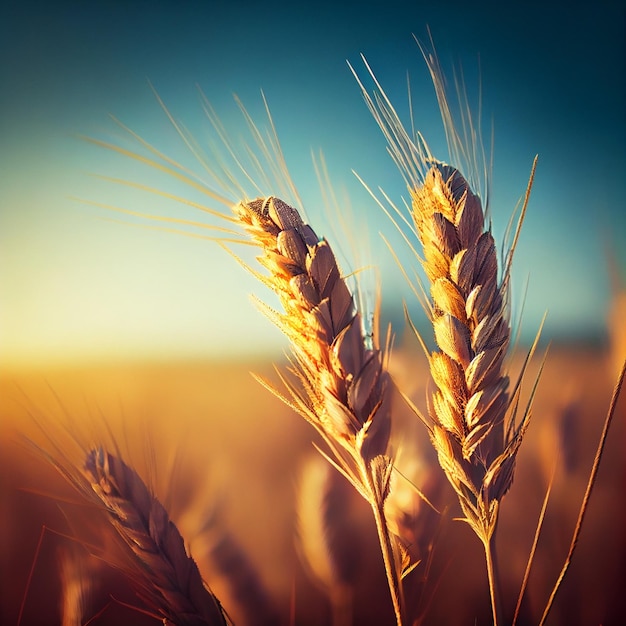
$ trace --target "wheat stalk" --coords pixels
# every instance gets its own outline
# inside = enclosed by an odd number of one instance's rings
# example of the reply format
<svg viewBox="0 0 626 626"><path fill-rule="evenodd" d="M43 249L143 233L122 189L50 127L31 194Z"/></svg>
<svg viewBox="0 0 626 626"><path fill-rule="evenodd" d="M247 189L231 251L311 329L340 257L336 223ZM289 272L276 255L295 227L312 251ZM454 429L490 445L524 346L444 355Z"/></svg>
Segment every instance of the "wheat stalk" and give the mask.
<svg viewBox="0 0 626 626"><path fill-rule="evenodd" d="M107 452L101 447L87 454L84 472L92 492L106 508L110 523L132 554L137 571L131 577L138 590L138 595L166 621L175 625L228 624L228 620L218 600L205 585L195 562L187 553L182 536L162 505L153 495L135 471L117 457ZM85 492L90 488L75 478L73 482Z"/></svg>
<svg viewBox="0 0 626 626"><path fill-rule="evenodd" d="M388 140L391 154L404 176L411 198L410 219L395 209L420 242L422 250L421 260L430 288L421 287L425 306L432 323L438 349L430 353L421 338L436 388L430 396L428 429L440 464L457 495L465 519L484 545L494 624L501 620L495 542L495 532L501 500L511 486L518 451L530 419L530 403L517 423L520 378L512 391L503 364L511 338L508 307L511 261L525 213L536 166L535 159L516 230L500 275L496 245L479 195L457 168L435 160L421 134L414 140L408 133L370 68L365 62L378 90L371 97L355 73L369 108ZM469 117L463 117L462 126L466 134L460 137L454 124L446 96L444 81L436 57L426 54L422 48L435 85L452 156L467 165L474 181L478 181L478 162L485 162L479 135Z"/></svg>
<svg viewBox="0 0 626 626"><path fill-rule="evenodd" d="M487 562L495 624L499 618L494 538L500 502L511 486L517 453L527 426L529 414L516 427L506 421L510 405L509 379L503 370L503 362L510 340L510 327L507 319L505 285L498 284L498 268L495 242L489 230L484 230L484 218L480 202L458 170L442 164L435 164L426 175L423 186L412 190L412 203L415 226L424 251L424 268L431 285L432 321L439 350L430 354L430 370L437 389L432 395L430 414L433 422L431 436L440 464L457 495L466 520L483 543Z"/></svg>
<svg viewBox="0 0 626 626"><path fill-rule="evenodd" d="M234 211L242 225L262 251L259 261L270 273L266 276L256 275L278 294L285 313L269 312L270 316L289 339L293 349L292 370L297 382L282 377L289 394L288 398L271 388L315 427L328 444L334 457L332 461L371 505L375 519L397 622L402 623L401 573L394 550L394 543L385 518L384 505L388 493L392 460L387 454L391 426L389 388L389 381L375 332L373 346L368 348L360 316L355 308L352 295L341 274L335 257L327 241L318 237L309 225L305 224L297 211L278 198L269 197L237 204Z"/></svg>
<svg viewBox="0 0 626 626"><path fill-rule="evenodd" d="M165 112L185 143L227 195L219 193L200 183L192 173L153 147L126 127L122 126L152 157L93 139L87 140L155 168L205 193L211 200L234 209L235 218L162 191L127 181L114 180L195 207L231 224L242 226L262 251L260 261L270 273L266 276L250 270L277 294L284 308L284 314L267 310L269 316L289 338L293 349L291 373L295 380L280 375L288 391L286 396L265 382L261 382L309 421L323 437L331 451L330 460L371 505L376 523L395 612L399 624L402 620L401 578L402 566L394 551L398 544L389 531L384 512L384 504L389 488L392 460L387 451L391 427L389 379L384 362L387 351L380 348L376 328L370 337L364 330L360 314L356 310L353 297L339 270L335 257L327 241L318 237L309 225L304 224L297 210L274 196L241 201L233 206L227 196L249 197L238 181L237 172L258 191L260 187L253 176L284 190L297 200L297 193L290 179L267 105L270 133L265 137L241 105L241 108L258 151L244 145L245 159L236 154L210 106L205 102L207 115L233 162L234 173L224 166L224 177L216 176L192 141L161 102ZM212 229L231 235L217 241L242 243L237 231L176 218L164 218L101 204L108 209L169 223ZM269 174L260 165L267 162ZM249 160L250 172L243 166Z"/></svg>

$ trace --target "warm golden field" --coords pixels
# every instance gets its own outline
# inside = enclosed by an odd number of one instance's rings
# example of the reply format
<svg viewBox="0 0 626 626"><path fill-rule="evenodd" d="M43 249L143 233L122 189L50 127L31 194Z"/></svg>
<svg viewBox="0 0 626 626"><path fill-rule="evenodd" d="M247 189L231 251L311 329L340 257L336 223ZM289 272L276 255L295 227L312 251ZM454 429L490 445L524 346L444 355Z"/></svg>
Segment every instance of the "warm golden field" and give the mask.
<svg viewBox="0 0 626 626"><path fill-rule="evenodd" d="M23 601L22 625L60 623L62 551L105 539L91 532L94 514L47 461L25 443L24 435L51 451L53 441L76 463L81 464L78 447L70 442L62 425L67 424L85 448L94 443L116 441L123 457L155 490L179 526L204 576L236 623L330 624L329 603L322 589L308 577L299 555L295 512L301 468L318 441L313 429L261 386L248 373L274 376L270 363L203 363L199 362L65 368L56 370L1 372L0 538L0 623L15 624ZM512 615L541 504L557 452L556 480L519 624L536 624L565 557L617 372L607 350L552 347L540 384L530 429L522 445L512 491L504 499L498 534L505 616ZM392 445L399 450L398 467L413 478L440 509L448 503L451 512L441 518L431 514L420 517L419 545L435 541L427 582L421 583L427 568L422 562L407 580L407 605L414 616L426 608L424 624L489 624L491 618L484 560L480 544L467 525L449 519L458 514L456 499L437 464L423 428L398 398L395 406ZM623 590L626 577L626 460L626 399L620 399L579 545L550 617L548 624L620 624L626 612ZM354 567L354 624L394 623L378 543L368 507L354 492L339 485L349 521L349 531L342 529ZM117 602L140 605L124 581L104 564L92 558L92 594L85 615L90 617L105 609L91 624L158 623ZM425 360L413 344L410 352L397 349L390 367L399 386L423 409L428 376ZM244 571L240 555L245 555L265 592L255 592L249 581L239 594L230 585L233 573ZM215 563L218 544L230 548L229 565ZM213 515L208 532L198 530Z"/></svg>

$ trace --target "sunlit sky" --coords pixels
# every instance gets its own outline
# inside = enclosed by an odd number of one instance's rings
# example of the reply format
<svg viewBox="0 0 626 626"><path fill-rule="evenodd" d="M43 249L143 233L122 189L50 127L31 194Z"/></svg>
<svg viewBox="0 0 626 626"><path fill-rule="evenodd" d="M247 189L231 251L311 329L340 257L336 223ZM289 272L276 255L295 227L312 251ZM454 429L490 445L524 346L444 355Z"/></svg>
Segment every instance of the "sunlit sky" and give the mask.
<svg viewBox="0 0 626 626"><path fill-rule="evenodd" d="M157 172L80 139L84 135L129 146L111 114L167 154L193 167L195 162L173 130L150 88L151 83L172 112L209 152L209 125L203 113L199 86L236 142L246 126L233 98L236 93L259 125L265 124L261 89L267 99L288 164L312 225L331 240L365 241L359 231L367 228L370 244L361 246L358 263L378 266L386 311L402 333L401 299L407 298L419 323L420 311L379 233L385 234L408 267L417 261L403 252L401 238L351 172L400 203L407 192L345 61L363 73L362 52L402 116L408 120L407 77L409 73L415 121L436 155L447 160L445 140L430 77L412 34L427 42L429 27L445 72L461 66L471 100L481 82L483 122L489 145L491 123L494 128L494 165L491 208L495 234L500 237L518 200L523 196L534 154L540 155L536 179L515 263L513 301L516 314L524 297L523 336L531 336L547 310L546 338L601 338L611 291L607 250L611 250L622 276L626 276L626 130L624 2L565 3L539 2L501 8L498 3L389 2L337 3L227 2L4 2L0 27L0 348L5 365L115 358L221 358L282 352L286 343L251 300L251 293L273 304L265 289L216 243L147 228L79 199L174 216L199 217L175 204L92 176L97 174L128 179L203 201L200 195ZM338 235L339 217L324 209L310 151L323 151L338 196L348 196L354 225L351 237Z"/></svg>

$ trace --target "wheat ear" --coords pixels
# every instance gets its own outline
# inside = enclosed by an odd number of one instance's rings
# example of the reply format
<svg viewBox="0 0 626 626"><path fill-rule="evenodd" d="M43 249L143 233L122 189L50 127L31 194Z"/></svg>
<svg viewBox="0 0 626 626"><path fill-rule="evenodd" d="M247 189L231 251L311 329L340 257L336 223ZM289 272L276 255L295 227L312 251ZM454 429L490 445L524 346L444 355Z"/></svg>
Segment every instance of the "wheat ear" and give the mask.
<svg viewBox="0 0 626 626"><path fill-rule="evenodd" d="M357 576L360 566L360 550L350 518L349 504L350 500L346 496L346 490L350 488L345 482L324 459L317 455L308 459L303 469L299 489L298 508L298 543L302 559L308 572L323 587L331 605L333 626L347 626L353 622L353 599Z"/></svg>
<svg viewBox="0 0 626 626"><path fill-rule="evenodd" d="M479 196L480 163L486 163L479 132L469 115L463 115L461 126L464 136L458 134L446 96L445 82L436 57L421 48L433 79L452 157L467 166L476 192L458 169L434 159L422 135L410 136L364 58L365 64L378 89L371 97L353 70L369 108L388 141L391 154L404 177L411 197L411 216L407 217L394 207L404 225L410 227L422 245L421 261L430 286L430 302L423 287L426 310L432 321L438 350L429 353L420 337L429 359L430 371L436 387L429 404L430 418L429 431L440 464L458 497L465 519L484 545L494 623L501 619L495 547L495 532L501 499L511 486L517 454L530 419L530 403L518 421L519 388L522 374L511 393L503 364L511 338L508 295L512 258L526 210L536 166L535 160L518 221L500 278L496 246ZM459 93L460 102L469 108L464 93ZM483 189L483 197L488 198L488 189Z"/></svg>
<svg viewBox="0 0 626 626"><path fill-rule="evenodd" d="M229 623L220 603L204 583L195 562L187 553L182 536L162 505L153 495L135 471L118 458L99 447L88 454L84 471L93 492L106 508L111 525L130 550L138 567L139 574L131 576L138 589L138 595L168 623L179 625L225 625Z"/></svg>
<svg viewBox="0 0 626 626"><path fill-rule="evenodd" d="M504 373L502 365L510 340L510 328L505 307L506 297L498 283L498 268L496 248L491 232L484 230L484 217L480 201L458 171L450 166L435 164L426 175L423 186L412 190L413 218L424 252L423 265L431 286L432 321L439 350L430 354L430 370L437 388L432 397L430 412L433 421L431 435L440 464L456 492L466 519L485 547L495 623L499 612L497 596L494 536L500 501L511 485L516 456L526 425L526 419L516 429L507 424L506 416L510 403L508 376Z"/></svg>
<svg viewBox="0 0 626 626"><path fill-rule="evenodd" d="M401 574L394 551L394 543L385 518L384 505L388 493L392 460L387 454L391 425L388 377L376 336L373 347L367 347L360 316L355 307L352 294L341 275L336 259L327 241L318 237L309 225L305 224L297 211L278 198L269 197L240 203L234 208L237 217L252 239L263 250L259 260L270 274L258 277L277 293L284 309L284 314L270 312L271 317L290 340L293 350L292 371L298 380L294 383L283 376L290 398L282 397L318 430L331 449L335 464L371 505L375 518L397 622L402 623Z"/></svg>

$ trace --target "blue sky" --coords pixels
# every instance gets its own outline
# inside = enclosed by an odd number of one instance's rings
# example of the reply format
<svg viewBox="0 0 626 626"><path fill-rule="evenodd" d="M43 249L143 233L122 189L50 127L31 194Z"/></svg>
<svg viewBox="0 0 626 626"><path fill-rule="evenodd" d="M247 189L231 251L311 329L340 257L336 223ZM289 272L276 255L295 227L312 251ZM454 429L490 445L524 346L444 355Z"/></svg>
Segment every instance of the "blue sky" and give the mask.
<svg viewBox="0 0 626 626"><path fill-rule="evenodd" d="M265 92L292 175L315 229L335 241L338 216L324 211L310 153L323 150L334 186L349 198L354 228L367 229L371 243L361 247L359 263L374 263L379 267L386 309L391 315L410 294L378 233L383 231L400 252L401 240L351 173L353 169L374 188L381 186L397 203L407 193L345 61L360 69L363 52L401 115L407 115L407 71L410 76L415 122L439 157L448 158L431 80L412 34L426 41L429 27L446 74L461 65L471 99L481 81L484 127L494 126L494 171L491 207L495 233L500 236L526 184L533 156L539 154L537 177L515 265L514 304L519 305L528 278L523 330L529 336L548 310L547 337L584 339L601 335L610 295L607 248L626 277L626 162L624 5L620 2L580 3L527 3L502 10L497 3L319 3L303 9L295 3L175 2L4 2L0 24L0 339L4 360L14 363L110 358L232 357L282 351L284 340L249 300L252 293L272 303L265 290L214 243L133 226L130 222L74 198L175 215L190 215L175 205L95 178L91 174L125 177L172 191L183 191L172 181L80 139L80 134L115 142L125 141L111 114L169 155L193 165L149 88L149 80L174 114L202 142L209 140L197 87L202 89L235 140L246 130L232 95L236 92L257 122L265 120L260 92Z"/></svg>

